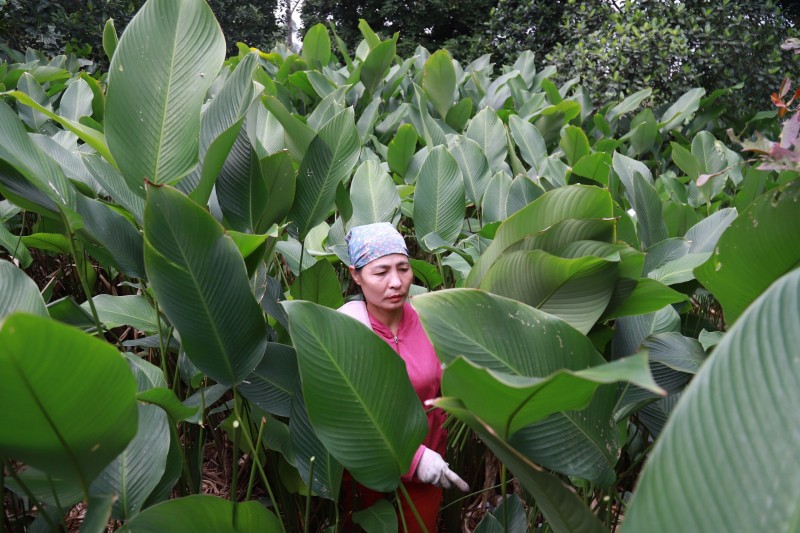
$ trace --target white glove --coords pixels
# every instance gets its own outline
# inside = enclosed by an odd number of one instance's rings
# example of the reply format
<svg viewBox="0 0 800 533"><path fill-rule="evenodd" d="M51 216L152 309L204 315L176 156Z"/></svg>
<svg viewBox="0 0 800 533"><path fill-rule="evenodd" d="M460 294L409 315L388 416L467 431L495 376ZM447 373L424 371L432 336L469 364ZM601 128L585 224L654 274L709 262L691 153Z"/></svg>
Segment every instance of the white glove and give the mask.
<svg viewBox="0 0 800 533"><path fill-rule="evenodd" d="M449 466L438 453L426 447L418 464L416 471L416 475L419 480L425 483L429 483L442 488L449 488L454 485L463 492L467 492L469 488L468 484L449 468Z"/></svg>

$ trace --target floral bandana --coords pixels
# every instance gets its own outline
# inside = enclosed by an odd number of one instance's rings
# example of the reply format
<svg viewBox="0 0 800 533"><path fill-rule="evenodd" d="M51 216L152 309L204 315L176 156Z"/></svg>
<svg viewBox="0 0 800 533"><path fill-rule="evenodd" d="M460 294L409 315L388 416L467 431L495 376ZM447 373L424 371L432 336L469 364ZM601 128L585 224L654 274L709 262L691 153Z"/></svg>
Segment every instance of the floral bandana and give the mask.
<svg viewBox="0 0 800 533"><path fill-rule="evenodd" d="M351 263L354 268L360 268L381 257L392 254L402 254L408 256L408 251L404 240L400 233L389 223L383 222L353 227L344 238L348 245L348 251Z"/></svg>

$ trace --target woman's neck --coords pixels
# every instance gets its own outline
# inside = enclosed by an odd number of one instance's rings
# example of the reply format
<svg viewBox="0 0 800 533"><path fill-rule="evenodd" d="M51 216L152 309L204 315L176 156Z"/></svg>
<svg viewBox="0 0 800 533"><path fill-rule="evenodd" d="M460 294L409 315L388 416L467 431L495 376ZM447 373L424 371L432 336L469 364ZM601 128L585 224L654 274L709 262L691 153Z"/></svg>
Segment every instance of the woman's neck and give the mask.
<svg viewBox="0 0 800 533"><path fill-rule="evenodd" d="M367 312L389 329L396 337L399 331L399 327L403 318L403 306L396 310L389 311L377 308L368 302L366 302Z"/></svg>

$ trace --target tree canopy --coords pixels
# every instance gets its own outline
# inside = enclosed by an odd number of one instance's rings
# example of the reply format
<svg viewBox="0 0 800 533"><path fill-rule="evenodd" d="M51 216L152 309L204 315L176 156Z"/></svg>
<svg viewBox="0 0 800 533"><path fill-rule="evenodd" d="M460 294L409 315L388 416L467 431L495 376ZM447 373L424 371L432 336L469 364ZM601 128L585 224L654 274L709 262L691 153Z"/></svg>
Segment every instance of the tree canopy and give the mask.
<svg viewBox="0 0 800 533"><path fill-rule="evenodd" d="M402 56L411 54L418 44L432 51L446 47L454 57L467 60L473 51L470 44L476 40L484 29L483 25L489 12L497 0L368 0L349 2L342 2L338 0L305 0L302 7L301 18L304 27L309 28L319 22L325 23L330 20L335 21L337 33L352 51L362 38L358 28L359 19L364 19L374 31L389 36L399 31L398 54Z"/></svg>
<svg viewBox="0 0 800 533"><path fill-rule="evenodd" d="M69 53L101 63L105 61L102 45L103 28L109 18L113 19L117 32L120 33L143 4L145 0L87 0L0 0L0 44L17 51L33 48L50 56ZM268 49L273 47L276 39L282 39L281 29L275 15L278 0L263 0L248 2L233 0L207 0L222 27L227 43L227 54L236 54L236 42L240 41L252 46Z"/></svg>
<svg viewBox="0 0 800 533"><path fill-rule="evenodd" d="M490 38L484 45L485 51L495 51L494 60L500 63L510 61L523 50L532 50L543 63L556 65L561 81L578 76L597 101L609 101L645 87L653 87L657 102L669 101L694 86L710 90L731 88L742 82L742 87L731 95L733 105L744 113L769 107L765 94L778 86L792 65L788 54L780 52L779 45L784 39L797 34L791 18L786 16L773 0L725 0L717 3L700 0L654 0L586 2L567 0L544 2L533 0L499 0L488 23Z"/></svg>

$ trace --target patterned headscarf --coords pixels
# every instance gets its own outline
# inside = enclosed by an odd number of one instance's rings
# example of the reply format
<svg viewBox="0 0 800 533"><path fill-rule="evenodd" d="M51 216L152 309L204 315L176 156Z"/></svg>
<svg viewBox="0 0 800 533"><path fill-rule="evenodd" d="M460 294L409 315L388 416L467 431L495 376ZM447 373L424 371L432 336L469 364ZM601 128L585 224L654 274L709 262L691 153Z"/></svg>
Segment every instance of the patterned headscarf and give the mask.
<svg viewBox="0 0 800 533"><path fill-rule="evenodd" d="M408 256L408 251L402 235L389 223L383 222L353 227L344 238L348 245L348 251L351 265L356 268L360 268L374 260L389 254L403 254Z"/></svg>

